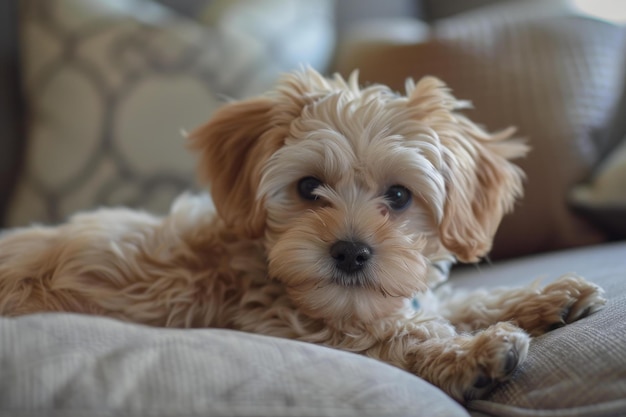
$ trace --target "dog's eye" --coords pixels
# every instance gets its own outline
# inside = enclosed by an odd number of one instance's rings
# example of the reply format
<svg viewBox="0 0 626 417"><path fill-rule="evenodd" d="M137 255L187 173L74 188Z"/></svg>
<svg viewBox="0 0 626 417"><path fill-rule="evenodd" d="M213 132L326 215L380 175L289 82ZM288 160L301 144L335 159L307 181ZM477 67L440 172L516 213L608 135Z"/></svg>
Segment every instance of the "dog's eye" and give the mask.
<svg viewBox="0 0 626 417"><path fill-rule="evenodd" d="M299 180L297 187L298 187L298 192L301 197L306 200L316 200L320 197L318 195L314 194L314 190L318 188L322 183L320 180L314 177L305 177Z"/></svg>
<svg viewBox="0 0 626 417"><path fill-rule="evenodd" d="M400 185L392 185L385 193L385 198L388 202L390 207L394 210L401 210L407 207L410 203L412 199L412 195L410 191L405 187Z"/></svg>

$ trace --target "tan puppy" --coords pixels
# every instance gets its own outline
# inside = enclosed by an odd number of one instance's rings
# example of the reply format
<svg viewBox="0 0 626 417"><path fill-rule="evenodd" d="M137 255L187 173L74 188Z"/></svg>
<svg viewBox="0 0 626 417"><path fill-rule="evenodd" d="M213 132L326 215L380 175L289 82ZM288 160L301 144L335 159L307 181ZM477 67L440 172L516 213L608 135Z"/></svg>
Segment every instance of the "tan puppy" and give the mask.
<svg viewBox="0 0 626 417"><path fill-rule="evenodd" d="M224 327L321 344L370 356L408 370L438 386L459 401L478 398L507 377L527 355L529 335L538 335L597 310L604 302L600 289L580 278L568 275L545 287L479 292L428 303L416 312L410 304L416 293L427 294L441 276L433 267L435 262L454 258L473 263L489 251L498 223L522 192L522 171L508 160L526 155L526 145L510 139L513 129L490 135L456 111L468 105L455 99L440 81L431 77L407 84L405 97L377 84L360 89L356 77L325 79L310 68L284 77L275 90L262 97L224 105L209 123L191 135L191 146L201 154L200 171L210 184L217 215L208 197L181 196L164 219L122 208L75 215L68 223L57 227L34 227L7 232L0 242L0 312L6 316L48 311L92 313L155 326L198 327Z"/></svg>

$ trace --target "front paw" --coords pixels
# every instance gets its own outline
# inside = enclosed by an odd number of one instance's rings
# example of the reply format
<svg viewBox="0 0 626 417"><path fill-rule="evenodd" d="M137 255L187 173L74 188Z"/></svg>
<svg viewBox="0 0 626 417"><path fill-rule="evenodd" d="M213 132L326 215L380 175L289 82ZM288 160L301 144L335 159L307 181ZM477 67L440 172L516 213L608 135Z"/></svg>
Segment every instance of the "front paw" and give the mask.
<svg viewBox="0 0 626 417"><path fill-rule="evenodd" d="M508 379L516 368L527 358L530 336L520 328L510 323L502 322L494 325L476 334L459 336L462 340L456 339L456 343L450 344L442 353L441 358L446 358L438 369L432 369L438 375L421 375L433 378L436 383L453 398L461 403L481 398L488 394L496 385Z"/></svg>
<svg viewBox="0 0 626 417"><path fill-rule="evenodd" d="M583 278L572 274L561 277L541 290L540 303L535 312L529 311L528 314L534 314L536 318L525 326L533 336L537 336L583 318L599 310L606 304L606 300L603 296L604 292L600 287L587 281Z"/></svg>
<svg viewBox="0 0 626 417"><path fill-rule="evenodd" d="M467 401L484 397L498 384L508 379L516 368L526 359L530 338L523 330L510 323L503 322L494 325L475 335L471 342L471 346L464 358L464 365L465 370L462 374L462 386L459 393L462 397L463 401Z"/></svg>

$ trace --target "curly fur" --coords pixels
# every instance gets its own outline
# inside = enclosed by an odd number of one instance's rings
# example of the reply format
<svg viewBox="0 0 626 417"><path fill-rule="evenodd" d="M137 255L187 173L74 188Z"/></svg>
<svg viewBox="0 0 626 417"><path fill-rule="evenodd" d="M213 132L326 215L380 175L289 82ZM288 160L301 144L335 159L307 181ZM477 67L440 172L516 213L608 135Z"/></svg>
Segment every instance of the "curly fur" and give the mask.
<svg viewBox="0 0 626 417"><path fill-rule="evenodd" d="M527 354L529 338L593 312L604 303L601 289L576 276L566 276L543 289L536 287L452 295L413 312L408 303L417 293L430 294L433 261L453 258L473 263L489 252L498 223L522 193L523 172L509 160L526 155L527 146L512 138L513 128L491 135L458 112L469 104L455 99L442 82L432 77L407 83L405 94L398 94L379 84L360 89L356 77L326 79L309 68L285 76L274 90L263 96L223 106L207 124L190 135L190 146L200 154L199 174L210 186L215 208L207 196L182 195L173 205L170 214L162 218L127 209L105 209L76 215L58 227L32 227L6 232L0 240L0 314L9 315L56 311L97 314L154 326L189 327L222 327L305 341L368 355L418 374L460 401L479 397L508 377ZM340 270L328 249L337 241L365 242L372 254L365 267L354 274ZM407 208L395 211L385 197L385 189L402 184L413 196ZM302 177L316 177L322 184L314 190L316 199L302 199L296 187Z"/></svg>

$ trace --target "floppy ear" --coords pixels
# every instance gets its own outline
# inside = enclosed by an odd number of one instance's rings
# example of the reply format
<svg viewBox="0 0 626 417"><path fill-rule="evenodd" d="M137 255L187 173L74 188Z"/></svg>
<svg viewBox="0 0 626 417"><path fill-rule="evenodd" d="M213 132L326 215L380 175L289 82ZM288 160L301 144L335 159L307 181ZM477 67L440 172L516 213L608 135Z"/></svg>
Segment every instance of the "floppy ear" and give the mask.
<svg viewBox="0 0 626 417"><path fill-rule="evenodd" d="M522 196L524 175L521 169L509 160L524 156L529 149L522 141L511 139L516 129L512 128L493 134L488 133L455 110L468 107L468 103L456 100L441 81L434 78L427 78L420 81L409 97L409 104L419 107L420 118L439 135L443 151L443 173L446 185L446 198L443 215L439 225L439 235L444 246L464 262L475 262L488 253L491 248L494 235L504 215L512 210L515 200Z"/></svg>
<svg viewBox="0 0 626 417"><path fill-rule="evenodd" d="M443 145L450 149L450 154L446 159L447 170L446 175L447 200L444 209L444 214L439 230L442 243L463 262L475 262L490 251L494 235L504 215L512 210L515 200L523 195L522 183L524 175L520 168L510 162L507 158L523 156L527 150L524 144L511 140L514 129L509 129L499 133L490 135L480 129L467 119L461 118L458 124L459 136L457 140L468 141L461 146L455 143Z"/></svg>
<svg viewBox="0 0 626 417"><path fill-rule="evenodd" d="M218 213L232 231L253 239L263 235L266 214L262 202L256 197L263 164L281 145L283 137L271 127L271 112L274 102L268 98L257 98L228 104L220 108L206 124L190 134L190 147L200 153L199 170L200 179L209 183L216 208Z"/></svg>
<svg viewBox="0 0 626 417"><path fill-rule="evenodd" d="M287 74L280 79L271 95L227 104L220 108L207 123L189 135L189 146L200 153L199 172L200 178L210 184L212 196L218 213L232 231L243 236L251 238L262 237L265 228L266 216L263 201L258 198L257 193L262 174L263 167L268 158L282 146L288 134L290 124L301 112L304 106L333 89L333 85L314 69L306 67L299 71Z"/></svg>

